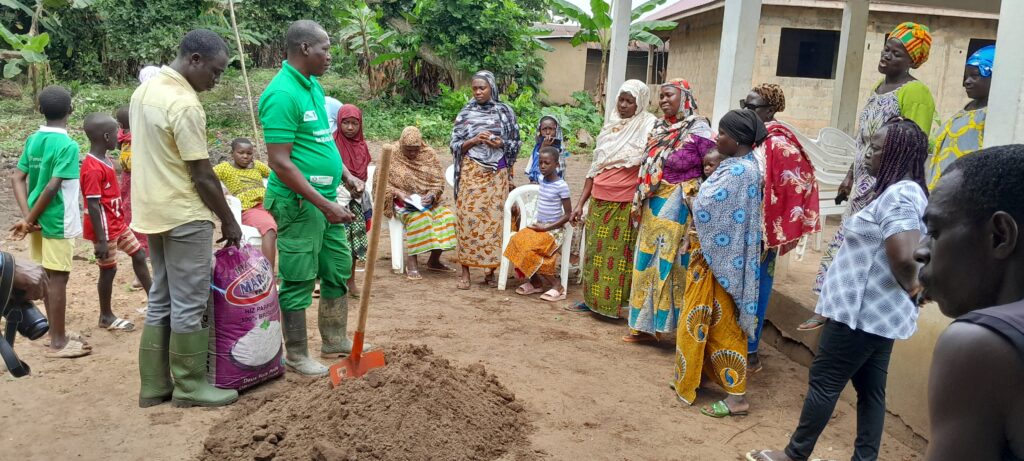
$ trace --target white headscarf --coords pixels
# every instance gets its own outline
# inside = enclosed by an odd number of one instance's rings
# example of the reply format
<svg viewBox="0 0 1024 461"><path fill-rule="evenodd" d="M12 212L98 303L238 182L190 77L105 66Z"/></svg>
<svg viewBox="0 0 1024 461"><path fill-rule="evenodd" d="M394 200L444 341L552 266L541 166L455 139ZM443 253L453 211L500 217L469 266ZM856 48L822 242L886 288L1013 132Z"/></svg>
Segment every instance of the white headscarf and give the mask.
<svg viewBox="0 0 1024 461"><path fill-rule="evenodd" d="M650 91L648 86L641 81L633 79L623 83L618 93L628 93L636 99L637 107L636 113L632 117L624 119L619 115L618 110L613 110L597 138L592 165L586 177L591 178L606 170L617 168L627 168L639 165L643 159L649 134L658 118L647 111L650 100Z"/></svg>
<svg viewBox="0 0 1024 461"><path fill-rule="evenodd" d="M159 73L161 67L153 66L146 66L140 70L138 77L140 84L146 81Z"/></svg>

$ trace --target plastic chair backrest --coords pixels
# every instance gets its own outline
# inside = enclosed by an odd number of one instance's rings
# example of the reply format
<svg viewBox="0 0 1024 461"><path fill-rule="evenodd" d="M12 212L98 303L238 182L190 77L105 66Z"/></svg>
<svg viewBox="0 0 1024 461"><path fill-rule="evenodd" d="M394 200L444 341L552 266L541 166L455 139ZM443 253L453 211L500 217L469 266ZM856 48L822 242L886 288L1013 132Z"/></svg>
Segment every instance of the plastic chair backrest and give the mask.
<svg viewBox="0 0 1024 461"><path fill-rule="evenodd" d="M445 178L450 186L454 187L455 171L455 165L450 165L445 172Z"/></svg>
<svg viewBox="0 0 1024 461"><path fill-rule="evenodd" d="M539 185L533 184L518 187L510 192L505 204L505 209L506 215L510 218L512 205L518 205L520 213L520 225L518 230L527 227L536 221L537 207L537 202L539 194Z"/></svg>
<svg viewBox="0 0 1024 461"><path fill-rule="evenodd" d="M226 195L225 199L237 223L240 225L242 224L241 220L242 208L241 201L236 197L230 195Z"/></svg>
<svg viewBox="0 0 1024 461"><path fill-rule="evenodd" d="M369 194L369 197L373 197L372 193L373 189L374 182L376 169L376 165L369 165L367 171L367 179L365 182L365 193Z"/></svg>

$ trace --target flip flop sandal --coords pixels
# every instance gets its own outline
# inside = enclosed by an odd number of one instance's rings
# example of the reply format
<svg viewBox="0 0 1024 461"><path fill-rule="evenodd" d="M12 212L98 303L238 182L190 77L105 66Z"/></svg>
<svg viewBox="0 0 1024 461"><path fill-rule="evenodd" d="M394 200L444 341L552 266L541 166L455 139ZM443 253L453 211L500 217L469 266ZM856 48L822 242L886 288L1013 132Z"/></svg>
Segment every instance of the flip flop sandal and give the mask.
<svg viewBox="0 0 1024 461"><path fill-rule="evenodd" d="M566 290L560 291L552 288L540 296L540 299L550 302L555 302L567 299L566 298Z"/></svg>
<svg viewBox="0 0 1024 461"><path fill-rule="evenodd" d="M428 265L427 270L436 272L449 273L457 272L457 269L447 266L442 267L444 268L432 267Z"/></svg>
<svg viewBox="0 0 1024 461"><path fill-rule="evenodd" d="M423 278L421 274L417 271L406 271L406 276L408 280L422 280Z"/></svg>
<svg viewBox="0 0 1024 461"><path fill-rule="evenodd" d="M68 343L59 351L47 351L45 356L49 358L76 358L85 356L91 354L92 350L88 346L77 340L69 339Z"/></svg>
<svg viewBox="0 0 1024 461"><path fill-rule="evenodd" d="M658 342L657 338L653 336L646 334L641 333L636 335L632 334L626 335L622 337L622 341L628 343L641 343Z"/></svg>
<svg viewBox="0 0 1024 461"><path fill-rule="evenodd" d="M467 280L463 280L461 279L457 282L456 289L461 290L470 290L471 286L471 282Z"/></svg>
<svg viewBox="0 0 1024 461"><path fill-rule="evenodd" d="M796 328L799 331L811 331L816 330L824 326L828 319L822 320L813 317L806 320L802 323Z"/></svg>
<svg viewBox="0 0 1024 461"><path fill-rule="evenodd" d="M752 374L758 373L763 370L764 367L762 362L758 362L758 364L756 368L748 367L748 371L751 375Z"/></svg>
<svg viewBox="0 0 1024 461"><path fill-rule="evenodd" d="M134 331L135 327L133 323L125 319L120 318L116 318L110 325L105 328L109 331L118 331L129 332Z"/></svg>
<svg viewBox="0 0 1024 461"><path fill-rule="evenodd" d="M531 282L526 282L518 287L515 291L516 294L525 296L544 292L545 290L541 288L534 287Z"/></svg>
<svg viewBox="0 0 1024 461"><path fill-rule="evenodd" d="M724 401L724 400L714 402L711 406L710 411L706 408L701 408L700 412L706 416L717 418L723 418L731 416L747 416L749 411L736 412L732 412Z"/></svg>
<svg viewBox="0 0 1024 461"><path fill-rule="evenodd" d="M586 304L582 302L578 302L578 303L567 305L562 309L570 312L579 313L590 312L590 309L586 305Z"/></svg>
<svg viewBox="0 0 1024 461"><path fill-rule="evenodd" d="M65 334L69 341L73 341L72 340L80 342L87 348L91 348L91 345L88 344L81 333L74 331L67 331ZM47 339L43 344L44 346L49 347L51 342Z"/></svg>

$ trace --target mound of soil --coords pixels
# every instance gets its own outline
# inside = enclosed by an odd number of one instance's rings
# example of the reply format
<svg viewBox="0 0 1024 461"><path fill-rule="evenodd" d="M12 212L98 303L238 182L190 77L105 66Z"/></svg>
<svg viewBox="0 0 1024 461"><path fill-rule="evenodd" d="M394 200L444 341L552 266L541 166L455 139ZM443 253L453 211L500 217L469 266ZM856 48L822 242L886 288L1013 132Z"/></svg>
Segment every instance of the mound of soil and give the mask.
<svg viewBox="0 0 1024 461"><path fill-rule="evenodd" d="M265 460L278 459L331 461L380 459L395 460L492 460L510 452L521 453L528 445L526 437L531 429L521 403L517 402L514 395L480 364L462 368L453 366L448 360L434 355L431 349L422 345L402 345L384 350L388 365L370 372L362 378L345 381L333 390L326 379L299 381L289 372L290 382L269 392L246 396L221 422L216 423L204 443L203 460Z"/></svg>

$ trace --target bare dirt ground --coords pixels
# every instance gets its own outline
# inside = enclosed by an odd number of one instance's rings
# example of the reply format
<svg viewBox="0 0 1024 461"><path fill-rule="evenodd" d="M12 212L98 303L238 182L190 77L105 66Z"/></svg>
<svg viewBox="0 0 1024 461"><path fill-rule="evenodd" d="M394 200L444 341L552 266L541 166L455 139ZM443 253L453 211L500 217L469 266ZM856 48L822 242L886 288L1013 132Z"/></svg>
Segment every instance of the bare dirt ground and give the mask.
<svg viewBox="0 0 1024 461"><path fill-rule="evenodd" d="M667 341L655 346L624 344L619 338L628 331L625 324L567 312L560 307L580 298L580 286L571 286L569 301L551 304L474 284L470 291L455 291L455 275L424 272L424 280L414 282L390 273L390 260L378 260L367 340L380 344L423 343L461 366L481 363L515 394L535 428L529 439L531 450L516 459L699 460L736 460L753 448L782 448L796 424L806 388L807 370L768 346L762 348L765 370L751 377L748 395L752 405L750 416L716 420L700 415L699 408L725 396L721 392L701 391L695 407L678 402L667 384L672 377L674 345ZM224 409L175 409L166 404L146 409L137 408L138 377L136 364L139 333L111 333L96 327L98 313L95 295L96 270L87 260L92 246L80 240L69 292L69 328L83 332L94 347L93 355L75 360L45 359L42 344L19 339L17 350L33 368L33 376L17 380L0 371L0 458L26 460L80 459L157 460L193 459L201 453L203 441L216 420L228 412ZM841 400L834 418L819 441L815 455L827 459L849 459L855 432L856 408ZM134 310L145 303L145 294L129 291L131 272L128 260L123 258L114 295L115 312L141 325L144 318ZM886 434L879 459L905 461L921 459L921 454ZM0 181L0 223L5 231L16 215L7 180ZM807 258L786 282L808 286L819 254L809 250ZM567 176L577 197L589 158L571 157ZM288 386L284 379L254 389L249 395L278 392ZM0 241L1 248L27 258L24 242ZM312 352L318 351L314 306L309 313ZM382 253L387 256L387 236L382 239Z"/></svg>

